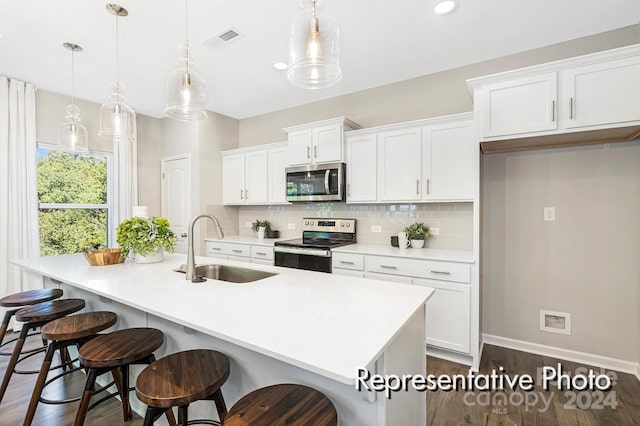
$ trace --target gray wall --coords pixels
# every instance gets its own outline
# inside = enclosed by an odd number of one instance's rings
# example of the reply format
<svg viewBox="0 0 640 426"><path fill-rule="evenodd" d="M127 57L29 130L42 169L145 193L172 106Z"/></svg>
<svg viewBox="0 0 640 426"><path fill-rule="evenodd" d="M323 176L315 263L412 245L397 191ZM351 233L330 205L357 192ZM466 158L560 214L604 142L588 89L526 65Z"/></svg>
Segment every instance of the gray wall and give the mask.
<svg viewBox="0 0 640 426"><path fill-rule="evenodd" d="M638 265L640 249L640 141L582 147L484 155L483 246L483 332L489 334L607 356L635 362L638 358L639 320L638 295L640 284ZM572 334L568 336L539 331L539 309L571 313ZM543 207L556 207L556 222L543 222Z"/></svg>

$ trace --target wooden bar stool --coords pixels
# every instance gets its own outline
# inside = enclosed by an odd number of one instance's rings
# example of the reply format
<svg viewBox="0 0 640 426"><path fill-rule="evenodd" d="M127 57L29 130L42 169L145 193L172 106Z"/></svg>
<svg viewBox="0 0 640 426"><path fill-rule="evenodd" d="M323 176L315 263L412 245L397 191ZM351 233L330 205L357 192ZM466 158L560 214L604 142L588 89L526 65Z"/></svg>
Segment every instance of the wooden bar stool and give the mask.
<svg viewBox="0 0 640 426"><path fill-rule="evenodd" d="M180 425L195 424L208 424L219 425L224 421L227 411L221 388L229 376L230 372L230 363L228 358L222 353L212 350L197 349L176 353L157 360L143 370L138 376L136 383L136 393L139 400L148 406L144 421L144 426L151 426L165 412L171 411L171 407L178 407ZM214 400L220 421L216 422L212 420L188 420L188 404L200 400Z"/></svg>
<svg viewBox="0 0 640 426"><path fill-rule="evenodd" d="M39 402L50 404L60 404L78 401L80 397L71 398L63 400L51 400L42 398L43 389L52 382L68 374L81 369L81 367L65 369L65 365L72 366L73 361L69 359L62 359L61 365L51 368L52 359L55 351L65 349L70 346L76 346L78 349L92 339L96 337L98 333L114 325L117 320L117 316L114 312L101 311L78 314L57 319L48 323L41 327L41 336L50 341L35 385L23 425L31 425ZM49 371L62 367L64 372L46 381Z"/></svg>
<svg viewBox="0 0 640 426"><path fill-rule="evenodd" d="M83 425L88 411L105 400L115 396L120 395L122 402L124 421L130 420L132 415L129 397L129 366L133 364L151 364L155 359L153 352L163 344L164 334L159 330L151 328L131 328L116 331L96 337L88 342L79 349L80 362L87 372L87 379L82 397L75 420L74 426ZM90 405L90 402L97 377L114 369L114 380L118 386L118 392L107 396Z"/></svg>
<svg viewBox="0 0 640 426"><path fill-rule="evenodd" d="M63 293L63 291L59 289L36 289L6 296L0 299L0 307L11 308L18 308L7 310L4 315L4 318L0 327L0 347L6 346L3 342L8 325L11 319L19 309L23 307L57 299L61 297ZM2 355L10 355L10 353L2 353ZM17 338L12 340L13 341L17 340Z"/></svg>
<svg viewBox="0 0 640 426"><path fill-rule="evenodd" d="M311 426L337 426L337 413L334 406L328 398L320 392L307 386L295 384L278 384L258 389L244 396L232 407L227 416L224 426Z"/></svg>
<svg viewBox="0 0 640 426"><path fill-rule="evenodd" d="M84 308L85 304L84 300L80 299L62 299L44 302L25 307L19 310L15 314L16 320L24 323L15 345L5 372L0 391L0 402L2 401L13 373L20 374L35 374L40 371L20 371L16 370L16 365L26 359L44 350L44 347L35 350L22 352L25 340L29 334L29 330L34 330L49 322L80 310ZM20 355L25 355L21 358L20 359Z"/></svg>

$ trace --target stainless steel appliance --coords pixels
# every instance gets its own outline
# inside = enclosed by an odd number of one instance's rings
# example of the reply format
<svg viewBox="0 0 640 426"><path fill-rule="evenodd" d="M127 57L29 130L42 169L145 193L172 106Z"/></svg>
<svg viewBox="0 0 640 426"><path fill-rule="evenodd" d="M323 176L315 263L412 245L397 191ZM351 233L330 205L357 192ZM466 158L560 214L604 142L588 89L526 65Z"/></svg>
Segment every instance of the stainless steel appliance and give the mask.
<svg viewBox="0 0 640 426"><path fill-rule="evenodd" d="M293 202L300 201L344 201L345 193L345 163L328 163L322 164L291 167L286 168L286 199Z"/></svg>
<svg viewBox="0 0 640 426"><path fill-rule="evenodd" d="M299 239L281 241L274 243L275 265L279 266L331 273L331 249L349 244L356 243L356 219L314 218L303 218L303 236Z"/></svg>

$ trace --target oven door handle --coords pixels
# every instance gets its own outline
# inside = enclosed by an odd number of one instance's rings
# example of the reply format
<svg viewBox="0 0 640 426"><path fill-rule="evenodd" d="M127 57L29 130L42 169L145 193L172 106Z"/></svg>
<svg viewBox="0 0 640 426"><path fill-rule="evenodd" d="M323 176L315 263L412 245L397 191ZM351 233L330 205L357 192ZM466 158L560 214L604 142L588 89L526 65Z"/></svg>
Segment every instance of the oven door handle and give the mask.
<svg viewBox="0 0 640 426"><path fill-rule="evenodd" d="M331 195L329 184L330 171L328 168L325 172L324 183L325 191L326 195Z"/></svg>
<svg viewBox="0 0 640 426"><path fill-rule="evenodd" d="M281 246L274 246L274 252L279 253L307 255L319 257L331 257L331 253L330 250L320 249L299 248L295 247Z"/></svg>

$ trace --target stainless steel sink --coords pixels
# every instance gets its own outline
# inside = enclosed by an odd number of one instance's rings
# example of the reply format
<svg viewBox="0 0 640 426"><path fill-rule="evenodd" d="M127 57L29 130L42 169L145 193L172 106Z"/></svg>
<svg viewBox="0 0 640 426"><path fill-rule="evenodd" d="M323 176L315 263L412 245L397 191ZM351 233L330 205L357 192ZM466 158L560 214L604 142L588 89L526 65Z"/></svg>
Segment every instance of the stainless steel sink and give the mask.
<svg viewBox="0 0 640 426"><path fill-rule="evenodd" d="M245 283L252 282L273 276L278 274L269 272L232 266L215 264L209 264L205 265L197 265L195 268L195 276L236 283ZM174 270L175 272L186 273L187 266L182 264L179 268Z"/></svg>

